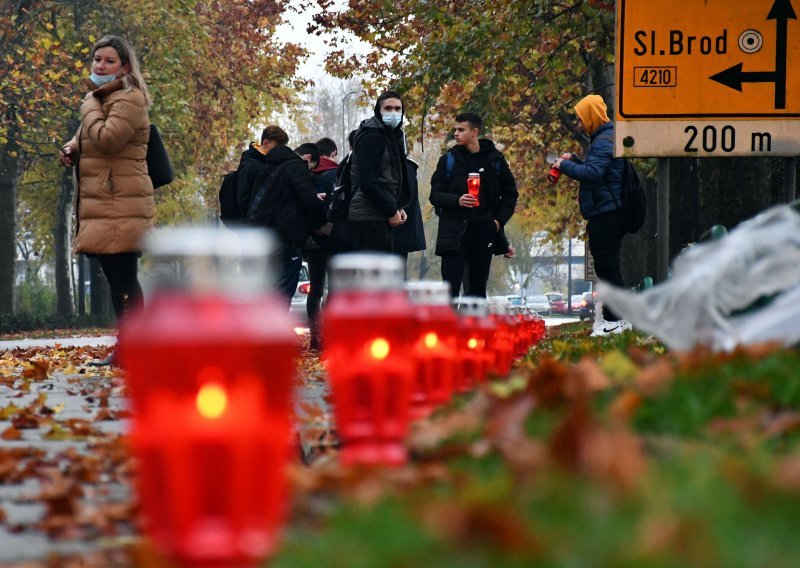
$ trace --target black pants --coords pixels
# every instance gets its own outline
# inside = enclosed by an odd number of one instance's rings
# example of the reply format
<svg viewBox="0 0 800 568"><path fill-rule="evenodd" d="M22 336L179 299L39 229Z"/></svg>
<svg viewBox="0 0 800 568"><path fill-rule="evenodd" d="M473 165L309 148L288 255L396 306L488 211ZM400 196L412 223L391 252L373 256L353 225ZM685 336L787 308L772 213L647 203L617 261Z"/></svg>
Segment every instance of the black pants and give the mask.
<svg viewBox="0 0 800 568"><path fill-rule="evenodd" d="M127 310L140 306L143 302L143 295L141 287L138 281L138 259L141 253L135 252L126 252L122 253L93 255L98 261L110 287L113 308L118 322Z"/></svg>
<svg viewBox="0 0 800 568"><path fill-rule="evenodd" d="M458 297L464 275L466 264L469 284L469 295L487 297L487 285L492 257L492 245L497 234L495 223L468 224L460 249L454 251L443 253L441 264L442 279L450 284L452 297Z"/></svg>
<svg viewBox="0 0 800 568"><path fill-rule="evenodd" d="M594 262L595 272L600 279L608 282L618 287L624 287L620 266L620 251L622 239L625 233L619 211L613 211L598 215L589 219L587 227L589 246ZM603 316L606 321L616 321L620 318L603 303Z"/></svg>
<svg viewBox="0 0 800 568"><path fill-rule="evenodd" d="M352 251L368 251L389 253L394 251L394 230L388 223L388 219L385 221L349 221L345 222L346 239L348 243L347 250Z"/></svg>
<svg viewBox="0 0 800 568"><path fill-rule="evenodd" d="M277 245L275 252L273 254L273 264L276 270L277 278L275 285L276 289L286 302L286 306L290 307L292 298L296 291L299 280L300 272L302 265L302 251L300 247L290 245L281 243Z"/></svg>
<svg viewBox="0 0 800 568"><path fill-rule="evenodd" d="M311 331L313 347L317 347L320 339L318 317L321 301L324 293L325 281L328 266L329 252L327 248L322 248L306 250L306 257L308 264L310 289L307 300L306 309L309 325Z"/></svg>

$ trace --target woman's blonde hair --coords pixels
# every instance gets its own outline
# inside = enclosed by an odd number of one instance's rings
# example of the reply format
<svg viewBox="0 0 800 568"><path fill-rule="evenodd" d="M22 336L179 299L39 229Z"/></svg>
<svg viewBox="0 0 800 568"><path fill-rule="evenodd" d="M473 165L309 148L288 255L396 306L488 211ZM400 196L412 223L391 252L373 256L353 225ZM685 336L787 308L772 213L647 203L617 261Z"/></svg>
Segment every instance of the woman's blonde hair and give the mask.
<svg viewBox="0 0 800 568"><path fill-rule="evenodd" d="M135 87L142 91L146 99L148 106L152 103L147 86L142 73L133 47L127 40L119 36L111 35L106 35L96 42L91 51L90 59L93 60L95 52L99 49L106 47L111 47L116 51L122 64L130 66L127 74L122 77L126 90L130 90L131 87Z"/></svg>

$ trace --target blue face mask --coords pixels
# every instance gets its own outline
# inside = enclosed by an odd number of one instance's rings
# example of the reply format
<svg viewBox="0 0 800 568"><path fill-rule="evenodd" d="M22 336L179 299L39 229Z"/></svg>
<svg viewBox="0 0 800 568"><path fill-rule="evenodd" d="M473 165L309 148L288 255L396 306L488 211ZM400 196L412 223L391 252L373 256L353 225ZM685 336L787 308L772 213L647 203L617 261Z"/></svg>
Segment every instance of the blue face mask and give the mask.
<svg viewBox="0 0 800 568"><path fill-rule="evenodd" d="M115 79L115 75L109 75L99 76L92 72L90 76L90 80L99 87Z"/></svg>
<svg viewBox="0 0 800 568"><path fill-rule="evenodd" d="M400 123L402 119L402 112L382 112L382 120L384 124L392 128L396 128Z"/></svg>

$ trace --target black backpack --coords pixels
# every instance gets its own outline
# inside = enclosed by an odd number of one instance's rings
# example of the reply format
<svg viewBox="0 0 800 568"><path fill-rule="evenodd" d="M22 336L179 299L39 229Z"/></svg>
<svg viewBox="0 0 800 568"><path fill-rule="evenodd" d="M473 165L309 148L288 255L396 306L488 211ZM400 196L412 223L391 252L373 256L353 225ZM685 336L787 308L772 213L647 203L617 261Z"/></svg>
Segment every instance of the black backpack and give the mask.
<svg viewBox="0 0 800 568"><path fill-rule="evenodd" d="M291 160L287 160L274 167L270 168L255 182L255 190L247 214L247 222L257 226L274 228L277 213L283 206L285 210L285 199L283 195L285 185L280 178L285 167Z"/></svg>
<svg viewBox="0 0 800 568"><path fill-rule="evenodd" d="M238 170L235 170L224 175L219 192L220 216L221 221L226 225L233 223L240 223L242 216L238 210L237 201L237 176Z"/></svg>
<svg viewBox="0 0 800 568"><path fill-rule="evenodd" d="M611 194L614 201L622 215L624 229L629 233L634 234L640 230L644 224L646 216L647 204L643 181L641 176L632 164L627 158L614 158L623 161L622 192L622 202L618 203L616 198ZM605 136L603 138L614 143L613 138Z"/></svg>
<svg viewBox="0 0 800 568"><path fill-rule="evenodd" d="M352 197L351 174L351 155L347 155L342 162L338 172L335 186L330 195L326 214L328 222L337 223L346 221L348 217L350 204Z"/></svg>

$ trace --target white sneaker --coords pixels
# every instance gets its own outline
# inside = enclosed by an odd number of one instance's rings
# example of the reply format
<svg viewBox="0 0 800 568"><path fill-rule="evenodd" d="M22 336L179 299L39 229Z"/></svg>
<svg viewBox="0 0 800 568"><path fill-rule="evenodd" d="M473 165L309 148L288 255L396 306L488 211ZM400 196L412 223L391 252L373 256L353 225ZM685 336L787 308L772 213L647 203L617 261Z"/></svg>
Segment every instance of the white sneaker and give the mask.
<svg viewBox="0 0 800 568"><path fill-rule="evenodd" d="M632 325L625 320L611 321L605 321L604 319L603 325L594 330L591 336L595 337L600 336L604 336L612 334L619 334L625 331L632 330Z"/></svg>

